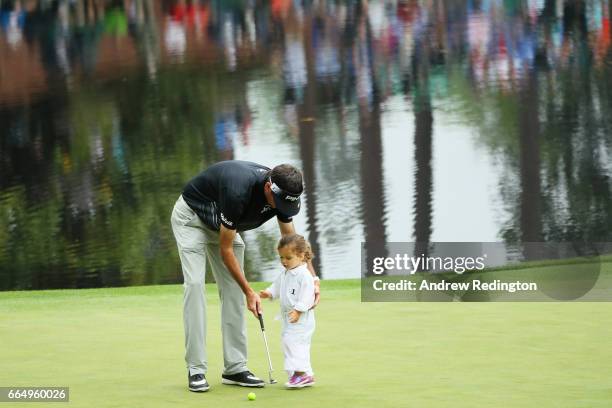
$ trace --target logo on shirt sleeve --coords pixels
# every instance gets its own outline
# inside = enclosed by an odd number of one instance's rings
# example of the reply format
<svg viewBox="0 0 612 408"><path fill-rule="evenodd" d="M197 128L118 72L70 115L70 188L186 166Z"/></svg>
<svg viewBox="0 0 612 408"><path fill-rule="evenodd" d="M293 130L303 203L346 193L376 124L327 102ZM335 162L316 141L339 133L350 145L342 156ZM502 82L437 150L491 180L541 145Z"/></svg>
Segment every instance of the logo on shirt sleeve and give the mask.
<svg viewBox="0 0 612 408"><path fill-rule="evenodd" d="M233 222L228 220L223 213L220 213L220 216L223 222L230 226L232 226L234 225Z"/></svg>

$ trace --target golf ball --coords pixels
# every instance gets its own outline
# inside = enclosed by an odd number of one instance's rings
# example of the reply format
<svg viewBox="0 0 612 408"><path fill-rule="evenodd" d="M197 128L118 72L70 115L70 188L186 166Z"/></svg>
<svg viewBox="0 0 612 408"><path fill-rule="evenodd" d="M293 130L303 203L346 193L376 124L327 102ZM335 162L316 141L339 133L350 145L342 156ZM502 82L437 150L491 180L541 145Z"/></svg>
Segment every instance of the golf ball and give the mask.
<svg viewBox="0 0 612 408"><path fill-rule="evenodd" d="M252 392L247 395L248 400L251 400L252 401L256 399L256 394Z"/></svg>

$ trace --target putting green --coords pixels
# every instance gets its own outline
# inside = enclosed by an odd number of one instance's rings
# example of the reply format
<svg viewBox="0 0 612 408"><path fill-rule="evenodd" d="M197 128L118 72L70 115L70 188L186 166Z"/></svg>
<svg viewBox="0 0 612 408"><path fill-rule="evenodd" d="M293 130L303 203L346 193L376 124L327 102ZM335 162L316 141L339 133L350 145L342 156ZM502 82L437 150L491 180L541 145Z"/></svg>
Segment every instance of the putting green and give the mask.
<svg viewBox="0 0 612 408"><path fill-rule="evenodd" d="M71 407L237 407L253 404L272 407L538 407L610 407L612 403L612 347L611 303L360 303L359 280L346 281L324 281L322 303L317 309L317 330L313 341L312 360L318 385L310 389L288 391L283 389L282 355L279 340L280 323L273 318L278 312L278 303L264 302L268 337L279 384L256 390L257 401L246 400L249 390L220 384L222 357L219 327L219 307L215 285L207 285L209 327L208 336L210 393L200 394L187 392L183 356L182 287L178 285L86 290L71 290L0 293L0 386L69 386ZM267 364L263 343L256 318L249 318L249 366L257 375L267 378Z"/></svg>

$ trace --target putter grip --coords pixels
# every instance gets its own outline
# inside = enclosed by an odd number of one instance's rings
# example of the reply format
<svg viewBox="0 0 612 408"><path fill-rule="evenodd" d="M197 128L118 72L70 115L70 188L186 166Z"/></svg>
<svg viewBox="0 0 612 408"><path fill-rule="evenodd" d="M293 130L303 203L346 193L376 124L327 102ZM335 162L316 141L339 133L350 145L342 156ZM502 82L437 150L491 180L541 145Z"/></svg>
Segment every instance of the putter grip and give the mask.
<svg viewBox="0 0 612 408"><path fill-rule="evenodd" d="M263 315L260 313L259 312L258 317L261 329L262 331L266 330L264 328Z"/></svg>

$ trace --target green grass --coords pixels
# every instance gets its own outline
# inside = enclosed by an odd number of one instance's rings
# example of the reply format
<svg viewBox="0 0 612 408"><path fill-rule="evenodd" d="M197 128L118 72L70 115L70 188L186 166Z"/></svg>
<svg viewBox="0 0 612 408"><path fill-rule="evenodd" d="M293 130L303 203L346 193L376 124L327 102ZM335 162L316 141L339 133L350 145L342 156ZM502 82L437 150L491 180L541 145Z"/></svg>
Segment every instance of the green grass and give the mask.
<svg viewBox="0 0 612 408"><path fill-rule="evenodd" d="M279 341L278 303L264 302L268 337L279 384L256 390L257 401L247 401L248 390L219 384L222 365L218 302L215 285L207 285L210 369L207 377L212 387L210 393L198 394L187 392L183 356L182 289L180 285L85 290L68 290L0 293L0 386L70 386L70 407L240 407L244 406L287 407L584 407L612 407L611 303L360 303L359 280L323 281L323 299L317 310L317 330L313 341L312 360L318 384L311 389L289 391L283 390L282 354ZM249 318L249 367L260 376L267 377L267 366L263 344L256 319ZM257 289L266 284L254 283Z"/></svg>

